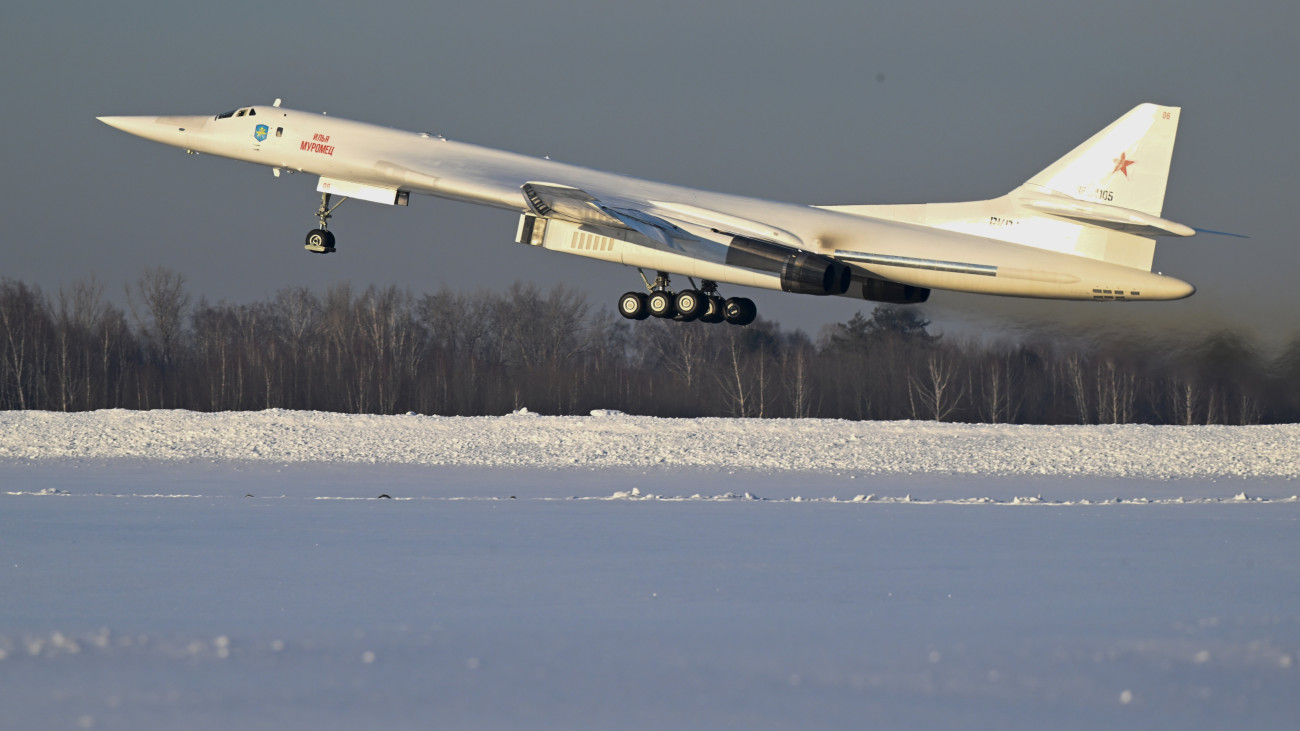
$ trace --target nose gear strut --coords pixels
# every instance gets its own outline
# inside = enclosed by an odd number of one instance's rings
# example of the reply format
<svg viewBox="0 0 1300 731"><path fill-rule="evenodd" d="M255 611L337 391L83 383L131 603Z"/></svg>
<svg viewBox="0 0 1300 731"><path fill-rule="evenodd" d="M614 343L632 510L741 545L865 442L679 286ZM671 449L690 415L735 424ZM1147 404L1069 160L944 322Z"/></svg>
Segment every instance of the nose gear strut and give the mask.
<svg viewBox="0 0 1300 731"><path fill-rule="evenodd" d="M316 214L321 226L309 232L306 238L305 249L312 252L324 254L335 252L335 237L328 229L328 221L332 216L334 211L349 198L342 198L330 207L331 193L322 193L321 204Z"/></svg>

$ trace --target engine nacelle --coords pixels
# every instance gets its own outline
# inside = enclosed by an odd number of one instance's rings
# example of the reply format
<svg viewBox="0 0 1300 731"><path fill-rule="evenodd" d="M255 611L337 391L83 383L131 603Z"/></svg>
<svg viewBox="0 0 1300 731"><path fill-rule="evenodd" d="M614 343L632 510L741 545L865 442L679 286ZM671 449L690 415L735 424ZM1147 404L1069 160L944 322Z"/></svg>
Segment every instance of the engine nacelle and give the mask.
<svg viewBox="0 0 1300 731"><path fill-rule="evenodd" d="M927 301L931 290L927 288L903 284L888 280L869 278L863 281L863 298L867 300L887 303L902 304L918 304Z"/></svg>
<svg viewBox="0 0 1300 731"><path fill-rule="evenodd" d="M783 291L814 295L831 295L842 294L848 290L851 282L851 271L849 267L829 257L757 239L737 236L732 239L725 260L726 264L779 275Z"/></svg>

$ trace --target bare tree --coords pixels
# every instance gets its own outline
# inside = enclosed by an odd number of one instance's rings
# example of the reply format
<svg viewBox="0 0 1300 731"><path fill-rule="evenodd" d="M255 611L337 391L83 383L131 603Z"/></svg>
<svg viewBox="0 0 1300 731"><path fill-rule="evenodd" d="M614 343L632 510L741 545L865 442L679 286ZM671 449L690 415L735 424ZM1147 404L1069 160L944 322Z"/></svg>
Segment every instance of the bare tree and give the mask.
<svg viewBox="0 0 1300 731"><path fill-rule="evenodd" d="M814 385L813 372L814 350L805 337L789 345L782 350L782 368L791 410L791 415L795 418L808 418L813 414L819 403Z"/></svg>
<svg viewBox="0 0 1300 731"><path fill-rule="evenodd" d="M1116 424L1129 423L1133 420L1134 406L1137 395L1137 376L1132 370L1119 367L1113 358L1108 357L1095 362L1096 406L1097 420L1101 423L1112 423Z"/></svg>
<svg viewBox="0 0 1300 731"><path fill-rule="evenodd" d="M230 385L235 369L234 336L235 324L227 307L211 307L204 299L194 309L191 320L192 324L194 367L199 370L194 374L205 381L207 398L206 407L213 410L224 410L238 407L238 402L232 398Z"/></svg>
<svg viewBox="0 0 1300 731"><path fill-rule="evenodd" d="M741 334L739 328L729 328L723 339L725 350L723 354L723 363L715 375L722 394L725 398L731 416L744 417L752 415L754 399L747 374L747 359L741 341Z"/></svg>
<svg viewBox="0 0 1300 731"><path fill-rule="evenodd" d="M1085 378L1085 371L1084 356L1077 352L1069 352L1061 359L1061 365L1064 372L1065 380L1077 414L1079 423L1084 424L1092 423Z"/></svg>
<svg viewBox="0 0 1300 731"><path fill-rule="evenodd" d="M128 284L126 291L128 302L141 332L151 339L158 349L164 365L171 366L184 331L184 323L191 296L184 290L185 276L164 267L153 267L146 270L137 281L134 291Z"/></svg>
<svg viewBox="0 0 1300 731"><path fill-rule="evenodd" d="M409 293L392 286L379 290L372 286L356 302L357 329L366 343L368 355L372 362L373 383L380 413L393 413L412 376L424 342L412 312L412 299Z"/></svg>
<svg viewBox="0 0 1300 731"><path fill-rule="evenodd" d="M44 379L40 377L44 364L44 355L47 343L43 336L48 329L48 319L40 292L19 282L4 280L0 284L0 344L3 348L3 376L0 380L0 404L8 402L20 409L41 408L40 394L44 391Z"/></svg>
<svg viewBox="0 0 1300 731"><path fill-rule="evenodd" d="M958 376L958 368L955 356L947 349L936 348L929 352L924 362L920 377L914 377L912 383L917 399L927 415L935 421L946 421L958 407L966 392Z"/></svg>
<svg viewBox="0 0 1300 731"><path fill-rule="evenodd" d="M1191 425L1197 423L1197 416L1202 395L1200 386L1190 379L1177 374L1166 379L1166 394L1170 411L1170 423L1182 425Z"/></svg>
<svg viewBox="0 0 1300 731"><path fill-rule="evenodd" d="M288 354L290 379L286 387L291 404L311 404L315 365L320 357L317 334L321 312L321 301L305 287L283 289L276 294L275 317L279 327L276 331Z"/></svg>
<svg viewBox="0 0 1300 731"><path fill-rule="evenodd" d="M0 280L0 408L82 409L103 407L228 409L284 407L352 411L488 414L523 405L557 413L579 413L595 406L656 415L837 416L852 418L978 418L992 422L1041 423L1089 422L1250 423L1300 420L1300 340L1267 364L1244 337L1232 332L1211 332L1194 341L1053 332L995 344L941 342L926 332L927 320L911 308L881 307L825 329L818 343L763 319L745 328L662 321L628 322L602 308L590 309L584 294L561 287L544 294L527 285L469 295L444 291L418 299L393 287L371 287L357 297L347 284L333 286L320 298L304 288L281 291L272 302L191 306L180 274L151 268L127 289L131 317L103 299L103 288L93 280L73 284L49 298L19 282Z"/></svg>
<svg viewBox="0 0 1300 731"><path fill-rule="evenodd" d="M663 367L675 377L678 387L686 391L693 390L706 369L707 344L709 331L703 323L688 324L656 320L643 329L647 331L649 341L657 351Z"/></svg>
<svg viewBox="0 0 1300 731"><path fill-rule="evenodd" d="M1239 424L1246 425L1250 425L1259 424L1261 419L1261 410L1259 402L1252 396L1244 393L1240 396L1239 415Z"/></svg>
<svg viewBox="0 0 1300 731"><path fill-rule="evenodd" d="M105 309L103 299L103 286L93 278L74 283L70 288L60 287L55 310L55 325L60 409L66 411L77 408L90 408L92 397L91 385L93 378L91 371L93 360L90 356L89 342Z"/></svg>
<svg viewBox="0 0 1300 731"><path fill-rule="evenodd" d="M185 292L183 275L163 267L153 267L146 270L137 281L135 289L127 284L126 291L128 303L141 333L157 355L158 379L153 388L148 387L145 373L138 374L137 380L140 397L147 408L153 405L149 401L151 395L157 395L159 408L173 406L178 397L172 373L184 337L184 325L191 297Z"/></svg>
<svg viewBox="0 0 1300 731"><path fill-rule="evenodd" d="M477 385L483 361L481 350L491 331L488 313L490 309L487 297L482 294L469 296L443 290L434 295L425 295L418 303L416 310L419 320L429 337L428 367L432 370L433 388L424 409L436 413L467 414L475 412L479 402Z"/></svg>

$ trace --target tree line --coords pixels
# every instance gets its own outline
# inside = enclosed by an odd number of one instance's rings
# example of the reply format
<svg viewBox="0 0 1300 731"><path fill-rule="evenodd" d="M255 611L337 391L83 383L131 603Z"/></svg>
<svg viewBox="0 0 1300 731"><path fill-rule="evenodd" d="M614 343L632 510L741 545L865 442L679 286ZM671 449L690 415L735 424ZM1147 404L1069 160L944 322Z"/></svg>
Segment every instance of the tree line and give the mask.
<svg viewBox="0 0 1300 731"><path fill-rule="evenodd" d="M393 286L358 289L340 282L322 293L287 287L269 300L244 304L195 302L179 273L155 267L127 286L126 309L113 305L97 280L79 282L48 295L17 280L0 279L0 408L75 411L109 408L215 411L278 408L363 413L497 415L524 407L545 414L585 414L597 408L668 417L731 416L1028 423L1252 424L1300 421L1300 336L1271 359L1238 334L1214 331L1191 343L1047 333L993 341L936 336L920 310L884 304L825 328L817 337L762 319L746 327L654 320L630 322L564 285L546 291L519 283L502 292L413 294Z"/></svg>

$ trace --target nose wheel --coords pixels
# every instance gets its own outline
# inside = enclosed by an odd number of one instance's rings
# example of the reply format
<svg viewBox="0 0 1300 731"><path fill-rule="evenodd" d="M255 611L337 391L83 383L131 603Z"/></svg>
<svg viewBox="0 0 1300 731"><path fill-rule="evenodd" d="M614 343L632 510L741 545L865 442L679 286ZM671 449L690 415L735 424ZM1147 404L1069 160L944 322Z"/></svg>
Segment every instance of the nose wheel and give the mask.
<svg viewBox="0 0 1300 731"><path fill-rule="evenodd" d="M315 253L331 253L335 251L335 238L333 234L327 230L323 229L315 229L307 234L304 248Z"/></svg>
<svg viewBox="0 0 1300 731"><path fill-rule="evenodd" d="M316 253L325 254L335 252L335 237L328 229L328 221L332 216L334 210L348 199L343 197L331 207L330 205L331 193L322 193L320 209L315 213L320 223L320 227L309 232L306 237L304 249Z"/></svg>

